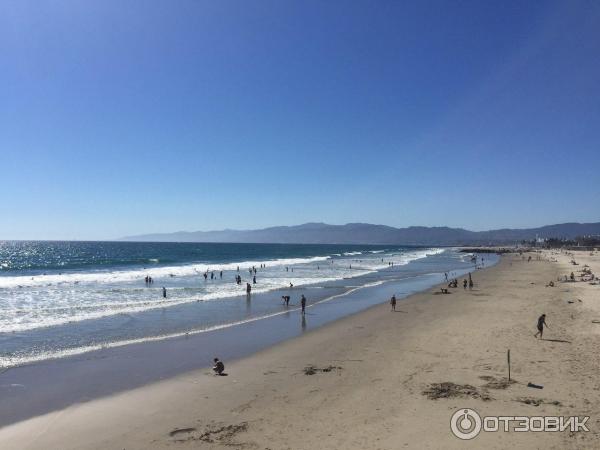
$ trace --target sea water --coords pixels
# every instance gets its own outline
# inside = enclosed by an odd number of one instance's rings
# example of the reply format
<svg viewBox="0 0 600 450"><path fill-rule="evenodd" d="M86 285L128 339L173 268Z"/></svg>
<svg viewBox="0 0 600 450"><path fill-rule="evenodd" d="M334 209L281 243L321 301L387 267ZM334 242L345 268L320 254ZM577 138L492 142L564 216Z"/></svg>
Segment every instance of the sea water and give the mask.
<svg viewBox="0 0 600 450"><path fill-rule="evenodd" d="M0 367L6 368L49 359L81 354L95 350L212 331L277 316L297 307L301 293L307 296L309 307L317 308L326 301L343 308L344 300L362 289L420 277L419 285L439 282L443 273L462 274L475 268L471 256L445 248L362 245L225 244L189 243L76 242L0 241ZM282 294L291 296L290 306L285 308L281 300ZM387 298L372 298L363 307L387 300ZM246 282L252 286L251 295L246 294ZM241 285L234 282L237 275L242 277ZM146 276L152 277L153 283L145 283ZM168 295L162 296L164 286Z"/></svg>

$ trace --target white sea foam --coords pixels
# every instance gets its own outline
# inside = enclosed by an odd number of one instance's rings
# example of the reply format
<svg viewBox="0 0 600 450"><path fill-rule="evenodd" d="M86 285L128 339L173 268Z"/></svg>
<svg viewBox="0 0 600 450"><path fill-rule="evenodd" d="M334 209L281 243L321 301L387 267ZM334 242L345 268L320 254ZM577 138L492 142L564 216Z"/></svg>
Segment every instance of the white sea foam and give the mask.
<svg viewBox="0 0 600 450"><path fill-rule="evenodd" d="M248 268L265 264L267 268L258 273L259 283L253 286L252 293L263 293L288 286L291 281L296 287L358 277L389 267L387 262L394 261L394 266L407 264L415 260L443 252L442 248L413 250L385 255L383 263L380 256L367 255L349 268L350 259L332 259L327 256L259 261L246 261L211 266L200 264L108 272L68 273L60 275L43 275L30 280L23 279L28 277L0 277L0 331L5 332L19 332L108 317L120 314L132 314L196 302L218 301L227 298L245 296L245 282L252 282L248 277ZM202 273L212 269L230 271L223 280L204 282ZM145 274L150 274L156 281L154 287L144 287L142 282ZM242 286L235 284L232 279L238 266L244 281ZM168 298L163 300L160 290L162 282L168 285Z"/></svg>
<svg viewBox="0 0 600 450"><path fill-rule="evenodd" d="M294 258L260 261L244 261L221 264L217 263L209 264L194 264L170 266L139 268L127 270L80 272L72 272L56 274L46 274L34 276L12 276L0 277L0 289L5 288L43 286L62 284L102 283L109 284L138 281L149 275L156 279L164 277L176 277L200 275L208 271L233 271L239 267L241 272L247 271L249 267L258 267L265 263L267 267L278 266L289 266L329 260L330 256L317 256L309 258Z"/></svg>
<svg viewBox="0 0 600 450"><path fill-rule="evenodd" d="M241 325L282 315L288 314L292 311L297 311L301 308L287 308L285 310L233 322L215 325L200 329L141 338L130 339L112 342L82 346L74 348L70 348L47 352L43 352L32 354L14 355L6 357L0 355L0 368L8 368L51 359L56 359L79 355L99 350L120 347L128 345L159 341L209 332ZM360 289L380 285L386 282L382 280L358 286L343 293L330 296L314 303L307 305L308 308L345 296Z"/></svg>

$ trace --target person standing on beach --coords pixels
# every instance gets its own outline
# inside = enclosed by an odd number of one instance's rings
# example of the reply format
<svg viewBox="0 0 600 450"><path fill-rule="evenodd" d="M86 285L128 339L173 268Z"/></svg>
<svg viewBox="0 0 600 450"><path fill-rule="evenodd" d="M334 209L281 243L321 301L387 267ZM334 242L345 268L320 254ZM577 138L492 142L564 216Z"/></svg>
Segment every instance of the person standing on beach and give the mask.
<svg viewBox="0 0 600 450"><path fill-rule="evenodd" d="M463 282L463 287L466 291L467 285L468 283L466 279L464 279Z"/></svg>
<svg viewBox="0 0 600 450"><path fill-rule="evenodd" d="M390 302L392 310L393 311L397 310L396 309L396 298L394 294L391 298Z"/></svg>
<svg viewBox="0 0 600 450"><path fill-rule="evenodd" d="M306 303L306 299L304 295L302 295L301 298L301 310L303 316L305 313Z"/></svg>
<svg viewBox="0 0 600 450"><path fill-rule="evenodd" d="M538 332L533 336L537 338L538 334L540 337L540 339L543 339L543 332L544 326L545 326L549 328L548 324L545 321L546 316L547 315L543 314L538 318L537 326Z"/></svg>

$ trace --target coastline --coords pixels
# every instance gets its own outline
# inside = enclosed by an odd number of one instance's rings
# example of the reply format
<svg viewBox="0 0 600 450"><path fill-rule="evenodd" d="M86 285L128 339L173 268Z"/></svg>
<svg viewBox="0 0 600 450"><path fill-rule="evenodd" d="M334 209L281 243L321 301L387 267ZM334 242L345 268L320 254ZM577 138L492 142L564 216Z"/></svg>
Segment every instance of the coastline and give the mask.
<svg viewBox="0 0 600 450"><path fill-rule="evenodd" d="M437 271L446 266L435 259L421 259L393 269L379 272L376 277L357 278L362 284L343 287L339 285L295 287L293 291L296 299L291 302L289 308L281 304L280 294L289 294L288 290L267 292L231 302L246 313L241 322L224 324L197 332L181 333L168 337L163 336L115 345L98 346L93 350L57 358L44 359L9 368L0 373L0 427L84 402L126 391L205 367L216 354L228 361L239 359L337 320L386 301L394 294L400 301L413 293L427 289L444 279ZM306 316L302 317L296 298L305 293L309 299ZM271 313L266 316L255 315L256 308L264 308L265 303L270 305ZM195 304L186 309L197 315ZM458 269L459 274L468 271L468 266ZM351 280L341 280L342 285Z"/></svg>
<svg viewBox="0 0 600 450"><path fill-rule="evenodd" d="M463 448L466 443L450 435L449 418L457 408L471 407L483 414L537 415L590 413L590 433L569 436L565 433L487 433L472 441L472 448L538 447L559 448L593 446L599 430L598 391L594 381L598 362L597 325L590 324L588 308L594 287L578 283L547 288L543 285L568 270L567 262L533 261L527 264L514 254L508 254L496 266L474 272L474 290L453 289L451 295L438 295L439 286L399 301L397 313L391 313L387 304L372 307L231 363L225 360L228 377L215 377L206 369L195 370L169 379L36 417L0 429L1 448L165 448L180 447L223 448L224 444L247 448ZM431 400L422 394L430 384L445 382L473 385L480 392L487 392L493 400L484 401L480 398L452 398ZM482 376L499 379L506 375L506 351L509 347L513 355L513 376L518 382L502 390L486 388ZM547 312L551 327L547 341L534 340L535 322L540 312ZM306 366L334 369L305 376ZM564 301L564 295L576 295L583 301L574 305ZM537 408L518 399L535 398L543 400ZM542 384L545 390L532 392L526 382Z"/></svg>

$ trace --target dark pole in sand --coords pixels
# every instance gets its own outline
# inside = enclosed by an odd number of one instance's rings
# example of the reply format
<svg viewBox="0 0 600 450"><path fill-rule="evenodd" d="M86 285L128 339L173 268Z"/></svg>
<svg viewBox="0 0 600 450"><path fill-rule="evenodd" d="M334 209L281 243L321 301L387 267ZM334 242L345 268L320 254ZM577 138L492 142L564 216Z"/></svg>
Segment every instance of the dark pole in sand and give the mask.
<svg viewBox="0 0 600 450"><path fill-rule="evenodd" d="M510 350L509 348L507 353L508 369L508 380L510 383L511 379L511 367L510 354Z"/></svg>

